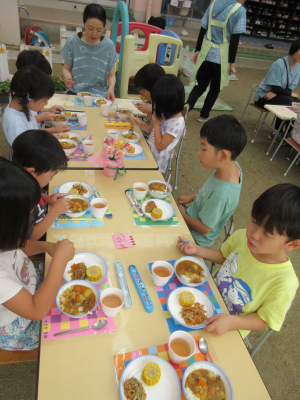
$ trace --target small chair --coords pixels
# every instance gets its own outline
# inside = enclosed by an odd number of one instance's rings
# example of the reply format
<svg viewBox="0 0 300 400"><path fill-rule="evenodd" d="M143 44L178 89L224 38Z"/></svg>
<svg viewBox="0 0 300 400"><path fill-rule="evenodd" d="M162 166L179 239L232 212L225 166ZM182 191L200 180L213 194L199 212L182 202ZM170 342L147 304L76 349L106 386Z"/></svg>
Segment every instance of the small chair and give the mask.
<svg viewBox="0 0 300 400"><path fill-rule="evenodd" d="M254 356L265 342L272 333L274 331L270 328L266 328L260 337L257 342L254 346L252 346L247 336L244 339L244 341L249 352L252 358L254 357Z"/></svg>
<svg viewBox="0 0 300 400"><path fill-rule="evenodd" d="M7 159L11 161L12 159L12 153L10 144L8 142L6 138L7 148ZM1 106L0 109L0 121L3 131L4 134L3 123L3 118L4 110ZM5 134L4 135L5 137Z"/></svg>
<svg viewBox="0 0 300 400"><path fill-rule="evenodd" d="M30 351L9 351L1 349L0 350L0 366L13 364L31 362L38 362L39 348L35 349Z"/></svg>
<svg viewBox="0 0 300 400"><path fill-rule="evenodd" d="M255 84L251 89L251 90L247 103L243 112L240 118L239 122L241 122L245 113L247 108L249 105L260 111L260 114L255 126L254 130L255 134L252 140L251 139L251 143L253 143L262 125L265 124L271 128L272 128L273 123L275 118L273 120L271 125L267 124L265 121L269 111L263 108L258 107L254 102L255 101L251 102L251 99L254 95L258 88L259 84ZM261 118L264 113L264 117L262 121L261 122Z"/></svg>
<svg viewBox="0 0 300 400"><path fill-rule="evenodd" d="M225 237L223 241L223 243L230 237L234 230L234 221L233 216L232 214L230 218L227 222L224 227L224 231ZM213 263L211 265L211 276L214 272L215 266L217 264ZM228 222L229 220L229 227L227 226Z"/></svg>

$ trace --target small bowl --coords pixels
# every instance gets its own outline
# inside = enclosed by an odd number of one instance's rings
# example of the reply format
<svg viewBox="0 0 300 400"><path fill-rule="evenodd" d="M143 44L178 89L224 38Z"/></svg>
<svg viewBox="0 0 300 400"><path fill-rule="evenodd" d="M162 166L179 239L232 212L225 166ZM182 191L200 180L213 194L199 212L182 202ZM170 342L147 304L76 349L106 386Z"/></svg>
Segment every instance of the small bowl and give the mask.
<svg viewBox="0 0 300 400"><path fill-rule="evenodd" d="M71 218L77 218L82 216L88 211L90 207L88 206L88 208L84 211L74 213L76 212L73 212L69 211L64 215L66 215ZM69 196L65 196L65 198L76 199L81 199L87 202L88 204L89 205L89 203L86 197L79 195L67 195Z"/></svg>
<svg viewBox="0 0 300 400"><path fill-rule="evenodd" d="M61 142L66 142L75 144L75 147L68 149L63 149L66 155L67 156L68 156L74 153L78 145L79 144L75 141L70 139L58 139L60 143Z"/></svg>
<svg viewBox="0 0 300 400"><path fill-rule="evenodd" d="M228 377L222 369L215 364L213 364L207 361L199 361L190 365L185 371L182 381L182 386L185 398L189 400L189 398L186 392L185 383L187 378L190 373L198 369L204 369L208 370L212 372L216 375L220 376L224 384L226 393L226 400L233 400L234 398L233 388L231 383Z"/></svg>
<svg viewBox="0 0 300 400"><path fill-rule="evenodd" d="M151 105L148 103L143 102L145 101L139 100L134 100L136 101L132 101L132 104L136 107L139 105Z"/></svg>
<svg viewBox="0 0 300 400"><path fill-rule="evenodd" d="M209 279L210 273L207 266L206 265L203 261L197 258L189 256L184 256L175 261L174 268L174 269L176 276L181 283L186 286L192 287L196 287L204 283ZM189 260L194 261L194 262L202 267L204 271L205 277L201 283L191 283L185 280L180 277L179 276L176 271L176 266L177 266L179 262L183 261L185 260Z"/></svg>
<svg viewBox="0 0 300 400"><path fill-rule="evenodd" d="M55 114L55 116L60 116L64 118L64 121L56 121L52 120L51 123L53 127L56 127L60 125L65 125L67 124L69 119L66 115L62 114Z"/></svg>
<svg viewBox="0 0 300 400"><path fill-rule="evenodd" d="M112 105L112 101L102 98L97 98L99 99L94 99L94 102L96 106L101 107L100 101L105 101L105 103L103 104Z"/></svg>
<svg viewBox="0 0 300 400"><path fill-rule="evenodd" d="M120 136L120 132L118 130L114 129L111 129L107 130L107 137L111 137L116 141L118 140Z"/></svg>
<svg viewBox="0 0 300 400"><path fill-rule="evenodd" d="M94 96L89 92L84 92L86 91L82 92L78 92L77 95L78 96L82 97L85 96Z"/></svg>
<svg viewBox="0 0 300 400"><path fill-rule="evenodd" d="M59 290L56 297L56 305L60 312L72 318L82 318L82 317L92 313L98 305L100 300L100 294L96 286L89 282L90 281L82 280L73 280L63 285ZM96 297L95 305L94 308L87 313L78 315L74 315L68 314L61 309L60 304L60 297L66 289L74 285L81 285L91 289Z"/></svg>
<svg viewBox="0 0 300 400"><path fill-rule="evenodd" d="M168 186L170 190L171 191L163 194L162 194L152 191L149 187L149 192L151 196L151 197L159 199L163 199L167 197L172 193L173 189L171 185L169 184ZM167 182L163 180L160 180L156 179L147 182L148 185L154 182L159 182L164 183L167 187Z"/></svg>
<svg viewBox="0 0 300 400"><path fill-rule="evenodd" d="M299 103L297 102L292 102L292 108L296 111L298 111L299 105Z"/></svg>
<svg viewBox="0 0 300 400"><path fill-rule="evenodd" d="M81 143L83 139L82 136L76 133L72 132L64 132L60 133L60 138L63 139L64 139L64 136L68 136L67 139L73 140L78 143L77 144ZM76 138L78 140L76 140L72 138Z"/></svg>
<svg viewBox="0 0 300 400"><path fill-rule="evenodd" d="M192 357L196 349L196 344L192 336L187 332L180 330L179 330L172 333L169 338L168 345L168 352L170 360L176 364L180 364ZM187 356L180 356L176 353L173 350L170 345L174 339L181 339L186 341L189 345L191 350L189 355Z"/></svg>
<svg viewBox="0 0 300 400"><path fill-rule="evenodd" d="M117 108L115 111L117 115L121 120L126 120L124 119L130 118L131 114L132 114L132 110L124 107L120 107L122 108ZM121 113L120 110L125 110L129 112L130 113Z"/></svg>
<svg viewBox="0 0 300 400"><path fill-rule="evenodd" d="M125 142L136 144L140 140L141 136L141 134L139 132L135 131L132 132L138 137L134 139L129 139L124 136L124 135L128 134L129 131L127 130L124 131L122 131L120 135L121 135L121 136L124 141Z"/></svg>

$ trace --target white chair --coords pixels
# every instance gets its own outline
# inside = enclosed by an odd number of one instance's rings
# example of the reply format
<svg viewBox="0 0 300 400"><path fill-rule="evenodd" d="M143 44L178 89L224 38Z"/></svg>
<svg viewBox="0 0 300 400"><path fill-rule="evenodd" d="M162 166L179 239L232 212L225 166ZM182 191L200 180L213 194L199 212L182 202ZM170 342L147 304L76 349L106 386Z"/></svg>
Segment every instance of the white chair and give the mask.
<svg viewBox="0 0 300 400"><path fill-rule="evenodd" d="M270 328L266 328L260 337L257 342L254 346L252 346L247 336L246 338L245 336L244 341L249 352L252 358L254 357L254 356L265 342L272 333L274 331Z"/></svg>
<svg viewBox="0 0 300 400"><path fill-rule="evenodd" d="M233 216L232 214L230 218L227 222L224 227L224 233L225 237L223 241L223 243L230 237L234 230L234 221ZM216 264L214 263L212 263L211 266L211 276L214 272ZM229 226L227 226L227 225L229 221Z"/></svg>
<svg viewBox="0 0 300 400"><path fill-rule="evenodd" d="M12 154L11 147L6 138L7 148L7 159L11 161L12 159ZM0 121L2 128L4 134L3 123L3 116L4 110L1 106L0 109Z"/></svg>

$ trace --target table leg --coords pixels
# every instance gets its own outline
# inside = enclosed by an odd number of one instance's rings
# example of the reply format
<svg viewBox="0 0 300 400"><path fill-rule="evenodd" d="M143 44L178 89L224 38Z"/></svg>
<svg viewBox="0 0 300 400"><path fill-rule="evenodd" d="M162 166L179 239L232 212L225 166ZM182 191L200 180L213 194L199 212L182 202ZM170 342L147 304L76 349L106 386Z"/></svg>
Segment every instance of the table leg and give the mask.
<svg viewBox="0 0 300 400"><path fill-rule="evenodd" d="M283 120L280 125L277 131L274 132L276 132L275 137L274 137L270 146L268 150L267 151L266 155L269 155L270 152L272 147L273 147L273 143L274 144L277 137L283 126L283 125L286 121Z"/></svg>

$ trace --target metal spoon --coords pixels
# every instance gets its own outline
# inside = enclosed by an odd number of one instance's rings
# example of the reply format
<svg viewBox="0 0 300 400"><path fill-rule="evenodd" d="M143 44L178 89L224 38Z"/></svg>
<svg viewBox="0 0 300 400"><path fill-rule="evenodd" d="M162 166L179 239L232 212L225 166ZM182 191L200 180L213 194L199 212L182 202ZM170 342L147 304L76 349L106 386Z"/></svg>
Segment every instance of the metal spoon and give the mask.
<svg viewBox="0 0 300 400"><path fill-rule="evenodd" d="M53 334L55 335L53 336L58 336L68 334L77 332L90 329L93 328L91 329L99 330L103 328L107 325L107 321L105 320L98 320L94 325L80 328L75 329L61 332Z"/></svg>
<svg viewBox="0 0 300 400"><path fill-rule="evenodd" d="M206 357L207 361L211 362L207 356L208 350L208 346L207 342L204 338L200 338L199 342L199 346L200 350Z"/></svg>

